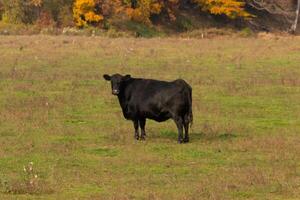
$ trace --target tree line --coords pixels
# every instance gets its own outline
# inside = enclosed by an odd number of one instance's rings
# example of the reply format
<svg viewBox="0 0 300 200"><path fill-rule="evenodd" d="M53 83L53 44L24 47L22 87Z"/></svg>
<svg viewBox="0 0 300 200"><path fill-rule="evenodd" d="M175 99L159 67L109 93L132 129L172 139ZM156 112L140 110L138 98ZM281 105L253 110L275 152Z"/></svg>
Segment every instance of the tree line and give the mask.
<svg viewBox="0 0 300 200"><path fill-rule="evenodd" d="M120 18L124 18L151 26L153 25L153 21L162 18L166 19L170 22L175 21L178 15L184 10L198 10L212 15L219 16L233 20L242 20L247 23L254 26L263 26L263 24L255 24L255 20L261 16L266 15L274 17L273 19L280 19L283 24L288 24L289 31L294 32L297 28L300 5L300 0L0 0L0 20L5 23L20 24L39 24L45 26L52 26L63 27L76 26L82 28L89 26L94 26L104 28L107 23L110 19L115 17Z"/></svg>

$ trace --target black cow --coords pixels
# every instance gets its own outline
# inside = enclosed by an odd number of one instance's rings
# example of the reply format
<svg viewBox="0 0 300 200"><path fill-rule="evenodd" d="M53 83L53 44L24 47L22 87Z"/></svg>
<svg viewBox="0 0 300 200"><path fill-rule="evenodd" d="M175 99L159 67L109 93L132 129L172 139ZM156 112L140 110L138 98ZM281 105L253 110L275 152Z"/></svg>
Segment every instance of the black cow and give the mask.
<svg viewBox="0 0 300 200"><path fill-rule="evenodd" d="M132 120L135 128L135 138L138 139L144 140L146 135L145 130L146 119L148 118L160 122L166 121L171 118L175 121L178 129L178 143L189 142L189 134L188 136L189 126L193 121L192 106L192 88L184 80L180 79L170 82L149 79L133 78L129 75L123 76L119 74L115 74L111 76L107 74L103 75L104 79L111 82L112 94L118 96L119 102L123 112L124 117L129 120ZM140 126L141 130L141 137L139 137L139 132L138 127ZM185 130L185 136L183 140L183 126Z"/></svg>

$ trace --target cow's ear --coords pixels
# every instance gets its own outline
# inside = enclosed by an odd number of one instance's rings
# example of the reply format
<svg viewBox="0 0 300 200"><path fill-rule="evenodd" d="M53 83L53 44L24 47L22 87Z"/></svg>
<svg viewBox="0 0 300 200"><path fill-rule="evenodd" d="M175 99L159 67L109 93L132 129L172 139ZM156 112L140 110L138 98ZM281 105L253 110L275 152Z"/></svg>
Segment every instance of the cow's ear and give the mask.
<svg viewBox="0 0 300 200"><path fill-rule="evenodd" d="M103 77L105 80L110 81L111 80L111 76L110 76L106 74L104 74Z"/></svg>
<svg viewBox="0 0 300 200"><path fill-rule="evenodd" d="M124 81L126 81L130 79L131 77L131 75L125 75L123 78Z"/></svg>

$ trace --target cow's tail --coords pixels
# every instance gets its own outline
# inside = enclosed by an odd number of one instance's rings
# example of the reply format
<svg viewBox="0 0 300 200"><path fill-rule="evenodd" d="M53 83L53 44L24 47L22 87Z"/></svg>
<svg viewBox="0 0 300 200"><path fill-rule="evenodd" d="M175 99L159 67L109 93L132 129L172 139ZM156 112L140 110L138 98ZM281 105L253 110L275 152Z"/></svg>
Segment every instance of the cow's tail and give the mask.
<svg viewBox="0 0 300 200"><path fill-rule="evenodd" d="M192 89L190 85L188 83L181 79L178 79L174 82L177 84L183 86L185 92L184 92L187 101L188 110L184 117L184 119L185 123L190 124L190 128L191 127L193 123L193 119L192 104Z"/></svg>
<svg viewBox="0 0 300 200"><path fill-rule="evenodd" d="M188 116L188 120L190 124L190 127L192 127L193 123L193 119L192 104L192 89L189 85L189 92L188 99L189 107Z"/></svg>

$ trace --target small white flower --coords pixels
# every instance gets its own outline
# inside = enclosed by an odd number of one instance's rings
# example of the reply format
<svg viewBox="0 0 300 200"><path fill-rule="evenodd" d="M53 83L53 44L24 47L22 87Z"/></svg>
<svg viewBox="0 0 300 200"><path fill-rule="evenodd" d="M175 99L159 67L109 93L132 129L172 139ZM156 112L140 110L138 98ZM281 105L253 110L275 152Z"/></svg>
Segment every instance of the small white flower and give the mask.
<svg viewBox="0 0 300 200"><path fill-rule="evenodd" d="M34 178L38 178L38 175L36 174L35 173Z"/></svg>
<svg viewBox="0 0 300 200"><path fill-rule="evenodd" d="M23 166L24 173L25 172L27 172L27 170L25 166Z"/></svg>

